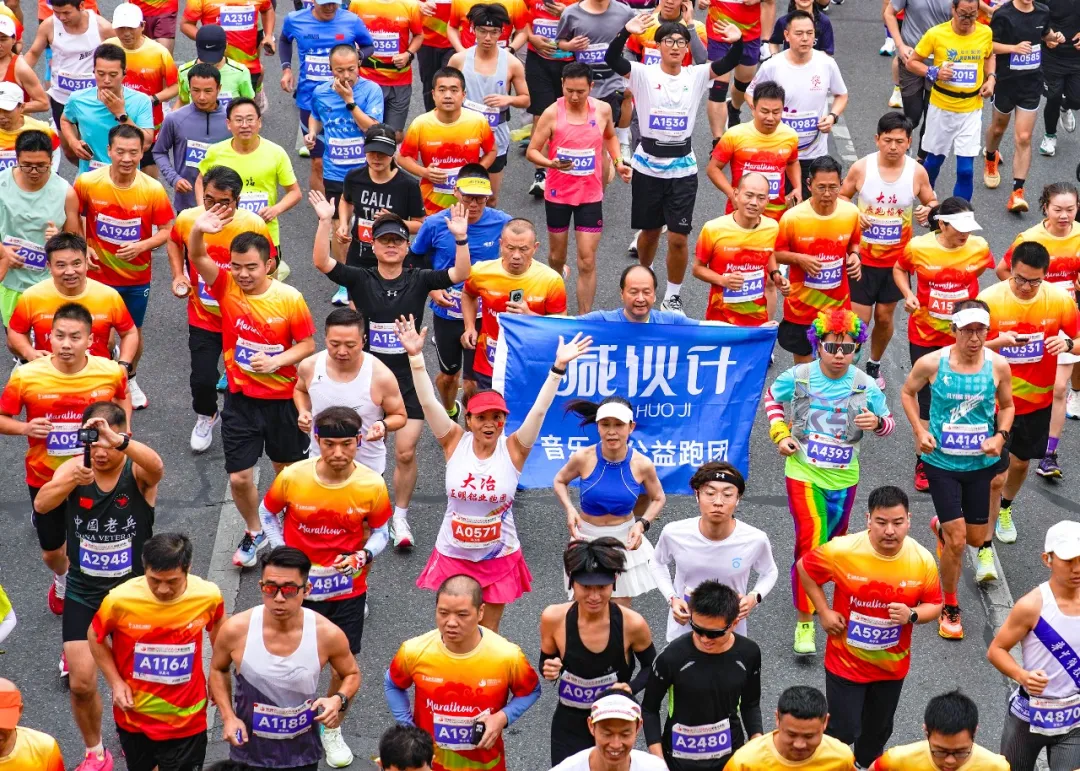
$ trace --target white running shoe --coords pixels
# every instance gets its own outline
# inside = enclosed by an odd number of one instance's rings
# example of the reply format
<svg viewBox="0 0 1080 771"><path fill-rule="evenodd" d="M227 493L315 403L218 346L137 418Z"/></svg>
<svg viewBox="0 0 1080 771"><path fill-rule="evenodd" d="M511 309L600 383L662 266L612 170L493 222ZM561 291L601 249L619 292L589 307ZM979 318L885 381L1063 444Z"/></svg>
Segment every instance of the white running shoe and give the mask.
<svg viewBox="0 0 1080 771"><path fill-rule="evenodd" d="M393 517L391 521L391 532L395 549L411 549L414 545L414 538L406 518L402 517Z"/></svg>
<svg viewBox="0 0 1080 771"><path fill-rule="evenodd" d="M348 306L349 300L348 292L345 286L340 286L336 291L331 300L332 305L339 307Z"/></svg>
<svg viewBox="0 0 1080 771"><path fill-rule="evenodd" d="M636 231L628 247L627 252L627 257L633 260L638 260L638 238L640 234L640 231Z"/></svg>
<svg viewBox="0 0 1080 771"><path fill-rule="evenodd" d="M1067 131L1071 133L1075 131L1076 127L1076 120L1074 112L1071 110L1062 110L1060 117L1063 128Z"/></svg>
<svg viewBox="0 0 1080 771"><path fill-rule="evenodd" d="M190 444L192 451L196 453L201 453L206 451L211 445L213 441L213 429L220 418L216 413L213 417L198 414L196 423L191 433Z"/></svg>
<svg viewBox="0 0 1080 771"><path fill-rule="evenodd" d="M1045 135L1041 141L1039 147L1040 154L1046 156L1051 157L1055 155L1056 151L1056 136L1050 135Z"/></svg>
<svg viewBox="0 0 1080 771"><path fill-rule="evenodd" d="M892 56L896 50L895 42L891 37L887 37L879 50L879 55L884 56Z"/></svg>
<svg viewBox="0 0 1080 771"><path fill-rule="evenodd" d="M1080 420L1080 391L1069 389L1066 401L1066 417L1075 420Z"/></svg>
<svg viewBox="0 0 1080 771"><path fill-rule="evenodd" d="M128 388L133 410L141 410L148 407L148 399L137 382L136 377L131 377L128 382Z"/></svg>
<svg viewBox="0 0 1080 771"><path fill-rule="evenodd" d="M344 740L340 728L331 729L325 728L321 730L321 741L324 751L327 764L333 768L343 768L351 764L354 758L353 753Z"/></svg>
<svg viewBox="0 0 1080 771"><path fill-rule="evenodd" d="M685 316L685 314L680 295L672 295L664 300L661 305L661 309L673 312Z"/></svg>
<svg viewBox="0 0 1080 771"><path fill-rule="evenodd" d="M901 91L899 85L895 85L888 101L888 105L890 108L899 109L903 106Z"/></svg>

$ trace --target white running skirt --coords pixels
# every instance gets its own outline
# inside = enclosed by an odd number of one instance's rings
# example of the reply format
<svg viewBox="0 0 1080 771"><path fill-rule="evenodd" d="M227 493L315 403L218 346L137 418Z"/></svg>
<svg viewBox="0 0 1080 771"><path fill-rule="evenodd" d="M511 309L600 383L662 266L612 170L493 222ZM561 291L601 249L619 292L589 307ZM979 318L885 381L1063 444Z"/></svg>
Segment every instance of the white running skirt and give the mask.
<svg viewBox="0 0 1080 771"><path fill-rule="evenodd" d="M613 597L635 597L654 590L656 586L649 567L649 562L655 549L647 536L643 536L640 546L635 550L626 550L626 560L625 571L618 576ZM622 524L610 526L599 526L588 523L583 514L580 530L587 540L594 540L601 537L613 537L625 545L628 540L629 531L636 521L632 518ZM572 600L572 590L568 590L568 594Z"/></svg>

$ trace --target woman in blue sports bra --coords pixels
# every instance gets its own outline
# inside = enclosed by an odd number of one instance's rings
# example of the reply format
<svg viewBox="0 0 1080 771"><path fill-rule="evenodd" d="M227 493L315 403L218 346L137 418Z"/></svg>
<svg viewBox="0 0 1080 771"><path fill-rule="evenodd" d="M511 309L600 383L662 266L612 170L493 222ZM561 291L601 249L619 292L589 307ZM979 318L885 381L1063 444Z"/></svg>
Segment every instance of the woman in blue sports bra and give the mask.
<svg viewBox="0 0 1080 771"><path fill-rule="evenodd" d="M611 395L598 404L583 399L569 403L566 410L582 416L581 426L596 424L600 439L600 443L576 451L555 477L553 484L555 493L567 514L567 525L571 540L593 540L604 536L616 538L627 547L625 570L618 578L613 597L616 602L629 606L631 598L648 592L656 587L648 566L654 547L644 535L664 507L665 497L652 460L630 447L629 440L634 428L633 411L629 402L621 397ZM570 497L569 486L575 479L580 480L580 512Z"/></svg>

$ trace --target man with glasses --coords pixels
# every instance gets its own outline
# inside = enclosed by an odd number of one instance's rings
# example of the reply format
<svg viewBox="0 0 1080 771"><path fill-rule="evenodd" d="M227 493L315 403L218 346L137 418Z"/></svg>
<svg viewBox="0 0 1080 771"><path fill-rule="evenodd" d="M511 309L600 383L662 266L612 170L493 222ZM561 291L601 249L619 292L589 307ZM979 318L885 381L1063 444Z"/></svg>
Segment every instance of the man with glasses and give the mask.
<svg viewBox="0 0 1080 771"><path fill-rule="evenodd" d="M989 332L986 347L1003 355L1010 363L1015 414L1009 446L1010 464L1001 494L1000 509L1012 516L1012 503L1025 481L1031 459L1039 461L1045 456L1048 442L1055 380L1059 353L1072 352L1080 338L1080 325L1075 299L1063 288L1045 280L1051 259L1046 247L1037 242L1024 242L1012 252L1011 277L983 291L977 297L988 305L990 316ZM1015 543L1017 534L1014 524L1007 528L997 518L997 512L992 507L989 520L999 540L1005 543ZM989 532L983 546L990 548L991 541Z"/></svg>
<svg viewBox="0 0 1080 771"><path fill-rule="evenodd" d="M944 600L938 634L947 639L962 639L963 631L957 594L965 544L979 549L975 580L980 582L997 578L992 550L983 546L987 542L992 480L1010 466L1006 446L1013 426L1014 410L1009 361L984 346L992 322L987 304L979 300L965 300L954 304L951 327L957 343L925 355L914 363L901 394L902 405L914 432L915 446L924 465L936 513L930 524L936 538ZM928 426L919 419L918 391L930 386L930 413Z"/></svg>
<svg viewBox="0 0 1080 771"><path fill-rule="evenodd" d="M880 756L893 731L894 715L911 662L910 648L914 624L937 620L941 610L941 591L934 557L912 538L907 537L911 522L907 494L892 485L874 489L868 498L867 531L838 537L806 554L797 564L798 576L828 635L825 663L826 690L830 719L825 733L849 745L853 744L857 768L867 768ZM833 602L831 608L822 585L834 583ZM889 603L883 602L881 586L890 586Z"/></svg>
<svg viewBox="0 0 1080 771"><path fill-rule="evenodd" d="M925 740L889 749L871 765L870 771L982 771L1010 771L1010 763L1002 756L974 743L979 720L978 708L975 702L958 689L932 697L924 712L923 729L927 737ZM1019 765L1011 765L1012 771L1025 768Z"/></svg>
<svg viewBox="0 0 1080 771"><path fill-rule="evenodd" d="M671 642L653 662L642 703L642 713L646 743L650 753L664 760L671 771L688 771L692 769L723 769L732 752L763 733L760 703L761 675L761 652L759 646L748 638L734 633L733 629L740 612L740 599L735 590L714 580L706 580L695 588L689 599L689 626L691 632ZM665 695L668 699L666 724L662 725L661 712Z"/></svg>
<svg viewBox="0 0 1080 771"><path fill-rule="evenodd" d="M315 590L309 576L313 564L300 549L281 545L264 556L259 584L263 604L232 616L222 625L215 641L209 676L210 692L221 713L224 739L230 744L230 759L257 769L314 769L324 757L319 735L338 729L360 684L360 673L345 633L326 617L303 605ZM328 697L318 697L320 675L329 663L339 688ZM236 671L235 703L230 672ZM353 761L350 753L347 761L331 765L339 768Z"/></svg>
<svg viewBox="0 0 1080 771"><path fill-rule="evenodd" d="M800 585L795 566L803 555L845 533L860 476L859 455L860 440L865 431L872 431L878 436L887 436L895 427L883 393L870 377L853 365L856 353L867 338L868 326L850 310L838 309L819 312L804 333L817 360L796 365L778 376L765 396L765 410L770 427L769 434L785 462L785 479L789 510L794 522L795 550L791 576L793 601L798 615L793 650L802 656L816 653L814 607ZM790 424L785 420L784 405L790 403L792 416Z"/></svg>

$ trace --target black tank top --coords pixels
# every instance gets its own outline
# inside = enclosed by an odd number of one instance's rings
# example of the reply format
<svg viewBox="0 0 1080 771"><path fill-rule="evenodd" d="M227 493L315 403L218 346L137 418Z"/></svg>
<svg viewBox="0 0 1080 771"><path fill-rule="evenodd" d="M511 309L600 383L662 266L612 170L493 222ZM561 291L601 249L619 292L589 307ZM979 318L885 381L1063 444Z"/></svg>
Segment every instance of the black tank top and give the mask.
<svg viewBox="0 0 1080 771"><path fill-rule="evenodd" d="M76 487L66 501L67 551L70 563L66 596L95 609L110 590L132 577L142 575L141 551L145 541L152 536L155 510L143 497L133 473L133 461L127 459L112 491L102 492L96 483Z"/></svg>

